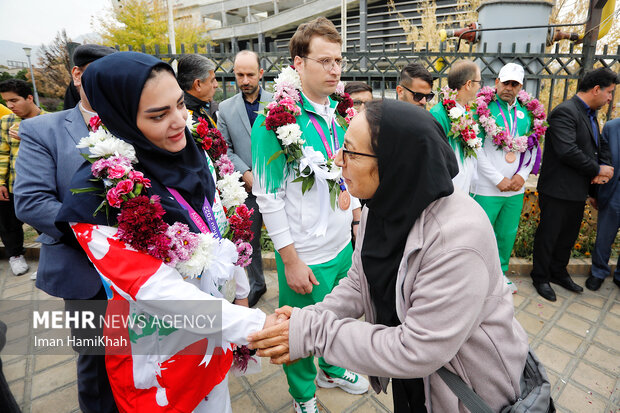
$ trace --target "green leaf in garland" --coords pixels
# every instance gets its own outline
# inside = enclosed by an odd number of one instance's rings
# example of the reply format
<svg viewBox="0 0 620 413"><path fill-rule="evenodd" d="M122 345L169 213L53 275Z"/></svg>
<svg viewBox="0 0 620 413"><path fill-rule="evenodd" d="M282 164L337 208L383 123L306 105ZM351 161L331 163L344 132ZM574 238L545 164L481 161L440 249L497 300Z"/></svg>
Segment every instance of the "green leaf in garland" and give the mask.
<svg viewBox="0 0 620 413"><path fill-rule="evenodd" d="M275 160L281 155L285 152L283 150L279 150L270 157L267 163L267 165L268 165Z"/></svg>
<svg viewBox="0 0 620 413"><path fill-rule="evenodd" d="M86 193L91 192L99 191L102 189L100 188L93 187L89 188L85 188L71 189L69 190L74 194Z"/></svg>

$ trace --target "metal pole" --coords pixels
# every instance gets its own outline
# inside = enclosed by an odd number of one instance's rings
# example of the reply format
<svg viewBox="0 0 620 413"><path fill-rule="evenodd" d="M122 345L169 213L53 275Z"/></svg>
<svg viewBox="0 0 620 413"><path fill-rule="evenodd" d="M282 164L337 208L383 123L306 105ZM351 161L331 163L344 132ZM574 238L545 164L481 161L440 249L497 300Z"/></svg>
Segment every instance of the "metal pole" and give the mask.
<svg viewBox="0 0 620 413"><path fill-rule="evenodd" d="M35 78L33 68L30 57L31 55L31 48L24 47L23 49L27 57L29 67L33 86L34 99L35 103L38 107L40 107L38 94L37 91Z"/></svg>
<svg viewBox="0 0 620 413"><path fill-rule="evenodd" d="M341 0L341 29L342 47L342 51L346 53L347 47L347 0Z"/></svg>
<svg viewBox="0 0 620 413"><path fill-rule="evenodd" d="M360 14L359 21L360 43L360 52L363 53L367 52L367 0L360 0L359 6ZM361 59L361 70L367 70L367 62L365 57Z"/></svg>
<svg viewBox="0 0 620 413"><path fill-rule="evenodd" d="M607 0L591 0L588 13L588 19L585 30L585 35L583 41L583 61L581 69L581 75L593 68L599 29L603 8L607 2Z"/></svg>
<svg viewBox="0 0 620 413"><path fill-rule="evenodd" d="M173 6L173 0L167 0L168 22L168 32L169 42L171 45L171 50L172 54L176 54L176 44L174 27Z"/></svg>

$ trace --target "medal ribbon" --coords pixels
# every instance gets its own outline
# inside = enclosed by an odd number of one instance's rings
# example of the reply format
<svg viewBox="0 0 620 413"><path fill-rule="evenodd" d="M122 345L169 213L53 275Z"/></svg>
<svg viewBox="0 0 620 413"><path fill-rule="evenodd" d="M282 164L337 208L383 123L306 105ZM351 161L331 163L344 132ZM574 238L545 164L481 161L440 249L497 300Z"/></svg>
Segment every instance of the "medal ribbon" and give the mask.
<svg viewBox="0 0 620 413"><path fill-rule="evenodd" d="M202 209L203 213L207 220L207 224L200 216L181 195L177 190L167 187L168 191L172 194L176 201L188 212L190 217L202 233L212 233L220 240L222 237L211 206L206 197L205 197Z"/></svg>
<svg viewBox="0 0 620 413"><path fill-rule="evenodd" d="M312 113L308 112L309 117L314 126L315 129L321 138L323 144L326 150L328 156L331 160L334 156L332 152L331 147L321 127L316 118ZM334 152L337 152L340 148L337 132L335 120L332 118L332 128L334 139ZM341 178L338 183L342 192L346 191L346 188L344 184L344 180Z"/></svg>
<svg viewBox="0 0 620 413"><path fill-rule="evenodd" d="M495 101L497 105L504 122L504 124L507 129L509 133L511 138L514 139L516 135L517 131L517 117L516 112L517 114L516 104L514 107L514 115L513 117L514 119L512 127L512 131L509 124L503 111L501 106L497 100ZM508 111L508 114L510 114L510 111Z"/></svg>

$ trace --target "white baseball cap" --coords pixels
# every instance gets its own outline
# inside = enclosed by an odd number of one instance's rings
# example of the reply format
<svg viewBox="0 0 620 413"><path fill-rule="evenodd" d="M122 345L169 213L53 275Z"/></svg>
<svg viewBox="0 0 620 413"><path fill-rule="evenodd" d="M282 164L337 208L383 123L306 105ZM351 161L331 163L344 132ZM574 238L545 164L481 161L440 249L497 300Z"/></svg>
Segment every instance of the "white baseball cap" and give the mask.
<svg viewBox="0 0 620 413"><path fill-rule="evenodd" d="M502 67L499 73L498 77L500 82L504 82L512 80L519 82L522 86L524 78L524 70L522 66L514 63L508 63Z"/></svg>

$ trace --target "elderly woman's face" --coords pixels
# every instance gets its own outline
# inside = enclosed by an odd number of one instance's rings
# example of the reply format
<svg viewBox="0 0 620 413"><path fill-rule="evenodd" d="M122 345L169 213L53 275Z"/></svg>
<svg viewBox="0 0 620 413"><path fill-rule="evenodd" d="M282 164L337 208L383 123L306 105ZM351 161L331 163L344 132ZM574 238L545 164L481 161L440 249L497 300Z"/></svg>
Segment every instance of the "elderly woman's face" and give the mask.
<svg viewBox="0 0 620 413"><path fill-rule="evenodd" d="M336 159L336 164L342 168L342 174L350 194L361 199L368 199L372 198L377 189L379 184L378 163L371 145L371 139L369 126L364 112L360 112L352 121L345 135L345 142L344 146L338 153Z"/></svg>
<svg viewBox="0 0 620 413"><path fill-rule="evenodd" d="M149 141L159 148L172 152L178 152L185 148L186 144L185 130L188 113L185 106L183 93L173 75L167 71L162 71L146 82L142 92L139 104L137 118L137 126Z"/></svg>

